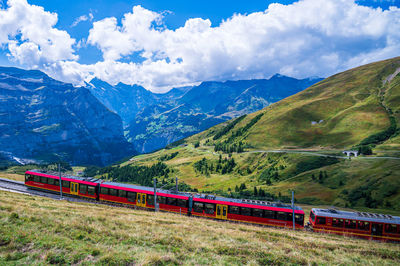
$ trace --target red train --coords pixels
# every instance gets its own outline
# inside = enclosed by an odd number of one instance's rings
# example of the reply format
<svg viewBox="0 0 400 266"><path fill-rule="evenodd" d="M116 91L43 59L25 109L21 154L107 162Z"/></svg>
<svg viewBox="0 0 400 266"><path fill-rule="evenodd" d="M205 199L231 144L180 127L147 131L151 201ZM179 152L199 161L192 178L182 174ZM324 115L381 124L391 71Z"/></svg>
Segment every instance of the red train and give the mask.
<svg viewBox="0 0 400 266"><path fill-rule="evenodd" d="M162 190L157 189L157 201L160 210L216 219L243 222L257 224L293 228L293 211L290 205L252 200L245 200L226 198L201 194L195 194ZM112 182L107 182L100 179L69 176L62 176L62 193L102 201L103 201L151 209L154 209L154 192L153 188ZM51 174L35 170L25 172L25 184L31 188L48 191L59 192L59 177L55 174ZM295 206L295 227L299 229L304 227L304 211L299 207Z"/></svg>
<svg viewBox="0 0 400 266"><path fill-rule="evenodd" d="M159 210L209 218L273 226L292 228L293 224L292 207L288 205L252 200L233 199L200 194L195 194L157 189L157 201ZM310 219L309 223L314 232L330 233L360 237L373 240L378 240L400 242L400 217L387 215L358 212L351 212L329 209L321 209L313 208L310 213ZM154 209L154 188L110 182L106 182L100 179L69 176L62 176L62 193L79 197L89 198L93 200L108 202L149 209ZM46 173L36 170L25 172L25 184L31 188L59 193L59 177L55 174ZM304 211L299 207L295 206L295 229L304 229Z"/></svg>
<svg viewBox="0 0 400 266"><path fill-rule="evenodd" d="M317 232L329 233L359 237L372 240L391 241L400 242L400 217L388 215L363 212L352 212L333 209L321 209L313 208L310 212L310 217L309 222L313 230Z"/></svg>

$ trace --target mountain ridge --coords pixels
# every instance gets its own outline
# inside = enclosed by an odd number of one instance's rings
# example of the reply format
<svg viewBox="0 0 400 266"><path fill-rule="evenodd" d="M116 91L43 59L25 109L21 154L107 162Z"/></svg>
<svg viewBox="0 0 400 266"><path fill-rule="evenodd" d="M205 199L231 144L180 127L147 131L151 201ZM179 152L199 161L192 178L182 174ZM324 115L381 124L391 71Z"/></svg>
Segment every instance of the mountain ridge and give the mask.
<svg viewBox="0 0 400 266"><path fill-rule="evenodd" d="M123 118L125 134L128 140L134 144L136 150L146 153L164 147L168 144L182 138L189 136L214 125L232 118L261 109L270 104L304 89L310 85L320 80L307 78L300 80L280 75L274 75L270 79L227 81L222 82L216 81L204 81L197 86L174 88L165 94L157 94L148 92L142 97L135 97L139 90L144 91L144 87L133 85L134 86L123 85L132 91L126 93L128 97L123 96L122 85L118 84L114 87L107 84L108 91L101 90L103 82L95 79L89 88L96 97L107 107L117 113ZM135 99L136 103L128 102L128 99Z"/></svg>

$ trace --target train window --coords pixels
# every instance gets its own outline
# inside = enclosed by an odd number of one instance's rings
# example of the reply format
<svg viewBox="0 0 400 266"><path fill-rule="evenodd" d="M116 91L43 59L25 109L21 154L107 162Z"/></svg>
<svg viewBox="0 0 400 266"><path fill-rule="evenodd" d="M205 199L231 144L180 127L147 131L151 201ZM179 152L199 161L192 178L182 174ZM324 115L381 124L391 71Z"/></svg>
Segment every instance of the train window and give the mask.
<svg viewBox="0 0 400 266"><path fill-rule="evenodd" d="M276 219L281 220L285 220L283 221L287 220L286 217L287 217L285 212L277 212L277 214Z"/></svg>
<svg viewBox="0 0 400 266"><path fill-rule="evenodd" d="M251 209L249 208L241 207L241 215L251 216Z"/></svg>
<svg viewBox="0 0 400 266"><path fill-rule="evenodd" d="M397 226L392 224L385 224L385 231L386 233L390 233L394 234L397 233Z"/></svg>
<svg viewBox="0 0 400 266"><path fill-rule="evenodd" d="M127 196L127 191L121 190L119 190L119 197L121 197L126 198Z"/></svg>
<svg viewBox="0 0 400 266"><path fill-rule="evenodd" d="M109 195L114 196L118 196L118 190L110 188L109 191Z"/></svg>
<svg viewBox="0 0 400 266"><path fill-rule="evenodd" d="M293 223L293 213L286 213L287 217L287 221L292 221Z"/></svg>
<svg viewBox="0 0 400 266"><path fill-rule="evenodd" d="M193 208L194 212L203 213L204 205L204 204L199 202L195 202L193 205Z"/></svg>
<svg viewBox="0 0 400 266"><path fill-rule="evenodd" d="M99 193L106 195L110 194L109 193L109 189L105 187L101 187L101 191L100 189L101 192Z"/></svg>
<svg viewBox="0 0 400 266"><path fill-rule="evenodd" d="M326 218L324 217L317 217L317 224L322 224L322 225L326 224Z"/></svg>
<svg viewBox="0 0 400 266"><path fill-rule="evenodd" d="M95 187L93 186L88 186L88 194L91 195L95 195Z"/></svg>
<svg viewBox="0 0 400 266"><path fill-rule="evenodd" d="M68 181L62 180L62 187L69 188L70 186L70 182Z"/></svg>
<svg viewBox="0 0 400 266"><path fill-rule="evenodd" d="M43 176L41 176L40 181L42 183L47 184L47 178Z"/></svg>
<svg viewBox="0 0 400 266"><path fill-rule="evenodd" d="M183 199L178 199L177 202L177 206L185 208L187 207L187 201Z"/></svg>
<svg viewBox="0 0 400 266"><path fill-rule="evenodd" d="M40 176L34 176L34 181L36 182L40 182Z"/></svg>
<svg viewBox="0 0 400 266"><path fill-rule="evenodd" d="M295 223L298 224L303 225L304 223L304 215L300 214L295 214Z"/></svg>
<svg viewBox="0 0 400 266"><path fill-rule="evenodd" d="M263 217L263 210L259 209L253 209L253 213L252 211L253 216L258 217Z"/></svg>
<svg viewBox="0 0 400 266"><path fill-rule="evenodd" d="M214 214L215 210L215 204L205 204L205 213L210 214Z"/></svg>
<svg viewBox="0 0 400 266"><path fill-rule="evenodd" d="M335 227L343 227L343 219L341 219L333 218L332 221L332 226Z"/></svg>
<svg viewBox="0 0 400 266"><path fill-rule="evenodd" d="M271 219L275 219L275 211L268 210L264 210L264 217L267 218Z"/></svg>
<svg viewBox="0 0 400 266"><path fill-rule="evenodd" d="M79 192L82 194L86 194L88 189L88 186L83 184L80 184L79 187Z"/></svg>
<svg viewBox="0 0 400 266"><path fill-rule="evenodd" d="M136 200L136 192L127 192L127 197L129 202L135 202Z"/></svg>
<svg viewBox="0 0 400 266"><path fill-rule="evenodd" d="M358 229L360 230L364 230L369 231L370 227L369 224L370 226L369 222L359 221L358 222Z"/></svg>
<svg viewBox="0 0 400 266"><path fill-rule="evenodd" d="M176 198L167 198L167 205L177 206L176 205L177 202Z"/></svg>
<svg viewBox="0 0 400 266"><path fill-rule="evenodd" d="M55 186L59 186L59 180L58 179L54 179L54 184Z"/></svg>
<svg viewBox="0 0 400 266"><path fill-rule="evenodd" d="M118 190L118 196L124 198L128 197L127 196L127 191L122 190Z"/></svg>
<svg viewBox="0 0 400 266"><path fill-rule="evenodd" d="M154 205L154 195L149 195L148 193L147 198L147 204L150 205Z"/></svg>
<svg viewBox="0 0 400 266"><path fill-rule="evenodd" d="M51 178L48 179L48 184L50 185L54 185L54 183L55 179Z"/></svg>
<svg viewBox="0 0 400 266"><path fill-rule="evenodd" d="M237 206L229 206L228 211L229 213L234 214L240 214L240 208Z"/></svg>
<svg viewBox="0 0 400 266"><path fill-rule="evenodd" d="M158 196L158 203L161 204L166 204L166 197L160 196Z"/></svg>
<svg viewBox="0 0 400 266"><path fill-rule="evenodd" d="M355 229L356 227L357 222L354 220L345 220L345 228Z"/></svg>
<svg viewBox="0 0 400 266"><path fill-rule="evenodd" d="M315 221L315 216L313 212L311 210L310 213L310 217L313 222Z"/></svg>

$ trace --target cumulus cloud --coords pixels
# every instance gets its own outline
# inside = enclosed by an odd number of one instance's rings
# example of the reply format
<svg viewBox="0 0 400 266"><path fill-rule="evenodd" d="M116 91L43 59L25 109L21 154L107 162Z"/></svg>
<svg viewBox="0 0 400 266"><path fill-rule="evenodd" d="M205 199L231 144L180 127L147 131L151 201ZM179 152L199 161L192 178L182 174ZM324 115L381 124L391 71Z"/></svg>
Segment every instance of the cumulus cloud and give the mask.
<svg viewBox="0 0 400 266"><path fill-rule="evenodd" d="M353 0L303 0L290 5L270 4L265 11L248 14L236 14L214 26L209 19L194 18L188 19L182 27L173 30L166 27L163 22L165 14L151 11L139 6L134 6L131 12L126 13L120 21L113 16L95 22L89 32L86 44L97 47L102 53L103 61L86 65L78 63L71 47L74 42L67 33L54 28L57 18L56 14L51 14L38 7L30 6L45 18L50 17L45 28L59 33L66 41L63 45L50 47L60 52L52 52L59 56L52 60L46 58L44 43L26 36L22 43L10 37L6 40L1 39L5 35L0 35L0 43L8 43L11 56L20 61L28 62L27 57L33 63L43 60L42 68L55 77L67 81L78 83L95 76L113 84L120 82L131 84L139 84L154 91L160 91L176 86L211 80L266 78L274 74L279 73L299 78L311 76L327 76L349 68L374 61L400 55L400 9L393 7L387 10L377 9L359 5ZM8 23L7 32L18 32L12 23ZM21 0L10 0L9 3L18 3L26 7L26 2ZM5 29L0 21L0 34ZM132 62L132 57L141 59Z"/></svg>
<svg viewBox="0 0 400 266"><path fill-rule="evenodd" d="M78 57L74 53L72 46L76 41L65 31L59 30L54 27L58 19L57 14L44 11L43 7L29 5L26 0L9 0L4 9L0 9L0 45L8 47L9 57L23 65L27 65L30 67L39 67L45 64L65 60L76 60Z"/></svg>
<svg viewBox="0 0 400 266"><path fill-rule="evenodd" d="M368 62L400 55L400 11L397 7L385 11L358 5L353 1L343 0L303 0L290 5L272 4L263 12L257 12L246 15L236 14L213 28L209 19L194 18L187 20L185 25L175 30L157 27L163 19L162 15L135 5L132 12L125 14L120 27L116 18L108 18L94 23L88 38L89 43L96 46L103 52L104 62L96 64L96 74L101 78L114 83L119 80L129 83L138 83L152 89L206 80L265 78L275 73L279 73L296 77L316 76L326 76L342 70ZM118 60L133 53L139 53L144 60L141 64L117 62Z"/></svg>

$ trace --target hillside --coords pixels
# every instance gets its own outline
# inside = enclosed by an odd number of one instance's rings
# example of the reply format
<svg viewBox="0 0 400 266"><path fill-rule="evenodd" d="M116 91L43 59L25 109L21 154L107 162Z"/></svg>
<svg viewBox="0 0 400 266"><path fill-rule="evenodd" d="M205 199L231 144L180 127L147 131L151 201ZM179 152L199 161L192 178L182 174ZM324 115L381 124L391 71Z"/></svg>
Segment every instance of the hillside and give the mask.
<svg viewBox="0 0 400 266"><path fill-rule="evenodd" d="M254 226L194 218L167 213L156 213L130 209L46 199L1 191L0 196L0 264L64 264L139 265L148 264L152 265L205 264L239 265L248 264L252 265L347 264L372 264L376 265L400 263L400 245L374 242L338 236Z"/></svg>
<svg viewBox="0 0 400 266"><path fill-rule="evenodd" d="M172 145L167 149L150 154L137 156L119 167L140 166L151 166L161 161L169 168L168 172L157 175L160 179L170 183L175 175L193 189L234 197L263 198L286 201L294 189L296 201L311 204L327 204L343 207L350 206L359 208L368 207L400 210L400 157L398 128L399 118L399 75L389 78L400 66L400 58L394 58L349 70L326 79L297 94L272 105L260 111L216 126ZM373 155L364 155L350 160L343 158L342 150L351 148L365 152L372 151ZM116 171L111 168L94 172L100 176L113 178Z"/></svg>
<svg viewBox="0 0 400 266"><path fill-rule="evenodd" d="M28 71L16 68L6 68L0 67L0 161L11 161L20 163L34 161L54 161L63 160L75 164L87 164L106 165L135 154L132 145L127 142L123 135L121 119L100 103L86 88L78 87L52 79L40 71Z"/></svg>

